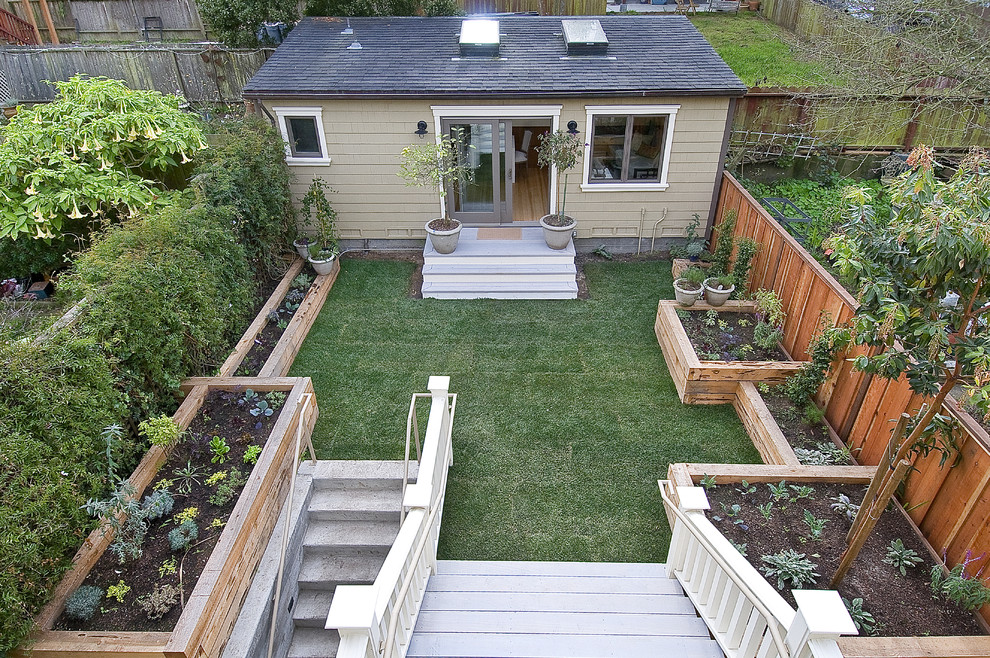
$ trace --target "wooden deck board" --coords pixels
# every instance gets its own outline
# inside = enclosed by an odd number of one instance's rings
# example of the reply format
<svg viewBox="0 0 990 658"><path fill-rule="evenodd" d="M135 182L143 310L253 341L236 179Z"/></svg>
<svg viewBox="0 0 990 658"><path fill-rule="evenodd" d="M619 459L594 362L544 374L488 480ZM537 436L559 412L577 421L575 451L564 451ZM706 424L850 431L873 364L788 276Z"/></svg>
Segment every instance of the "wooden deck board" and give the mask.
<svg viewBox="0 0 990 658"><path fill-rule="evenodd" d="M420 658L446 656L464 656L500 658L596 658L607 657L625 658L664 655L685 658L705 657L719 658L723 656L715 644L707 638L683 637L665 638L660 641L654 636L579 636L528 634L496 635L481 633L438 633L434 634L422 633L413 636L407 658Z"/></svg>

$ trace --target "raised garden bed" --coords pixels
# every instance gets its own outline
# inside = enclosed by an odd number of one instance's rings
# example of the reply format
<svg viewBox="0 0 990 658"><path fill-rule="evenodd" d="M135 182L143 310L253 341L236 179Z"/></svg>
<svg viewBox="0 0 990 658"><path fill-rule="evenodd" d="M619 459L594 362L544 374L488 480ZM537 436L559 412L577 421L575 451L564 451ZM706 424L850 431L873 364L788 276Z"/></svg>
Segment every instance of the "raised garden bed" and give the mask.
<svg viewBox="0 0 990 658"><path fill-rule="evenodd" d="M339 261L335 262L333 269L326 275L316 276L301 301L286 298L293 290L293 283L303 270L305 263L302 259L296 259L258 313L218 372L221 377L239 376L280 377L286 375L308 332L323 306L339 272Z"/></svg>
<svg viewBox="0 0 990 658"><path fill-rule="evenodd" d="M863 494L874 467L848 466L780 466L697 464L674 464L667 475L678 486L698 486L704 477L714 478L716 489L709 491L712 508L708 516L727 538L738 544L746 543L747 559L758 569L765 564L760 558L789 545L815 562L820 575L816 587L825 589L843 546L849 522L841 512L831 509L832 497L845 492L855 503ZM933 598L928 583L931 565L942 563L899 505L886 513L838 591L847 599L864 598L864 607L886 626L885 637L858 636L838 640L844 656L967 656L990 655L990 641L983 618ZM925 563L909 569L904 577L892 566L882 562L891 539L899 538L923 558ZM805 498L776 502L767 521L756 506L770 501L770 484L778 485L783 479L792 498L799 493L788 485L813 487L813 500ZM820 539L809 539L810 530L803 520L806 508L817 518L828 519ZM777 578L767 578L776 589ZM949 629L956 637L932 634L945 634ZM788 586L781 594L789 597ZM739 511L734 511L732 505L740 505Z"/></svg>
<svg viewBox="0 0 990 658"><path fill-rule="evenodd" d="M754 303L743 301L729 301L723 306L715 308L700 302L686 309L673 301L661 300L658 305L655 332L681 401L688 404L719 404L733 402L738 382L782 382L801 368L801 362L791 361L782 349L781 354L787 360L773 361L749 361L702 360L698 355L677 313L678 310L704 314L713 309L722 314L753 314L757 308Z"/></svg>
<svg viewBox="0 0 990 658"><path fill-rule="evenodd" d="M217 432L216 420L227 417L224 404L242 397L247 388L263 395L276 390L287 396L279 413L272 416L271 427L255 465L227 517L211 552L204 551L190 562L201 564L198 577L189 572L186 577L196 585L185 590L184 605L174 619L167 618L154 630L57 630L72 627L62 617L67 597L85 582L94 569L104 569L103 557L113 537L97 529L89 536L74 559L74 564L56 590L55 595L36 620L39 629L32 637L31 646L21 653L44 657L87 654L124 653L133 656L217 656L228 638L255 569L263 553L286 496L291 469L295 468L294 449L298 429L308 438L318 414L310 378L201 378L188 380L182 387L189 394L173 418L182 430L194 426L204 431ZM129 479L139 495L162 477L171 477L172 465L167 463L172 452L185 459L184 444L168 449L152 447ZM252 440L244 440L234 449L235 437L231 442L231 456L243 453ZM200 412L205 401L216 418L206 419ZM209 472L223 468L211 464L208 449L204 458ZM110 627L120 627L113 616L106 616ZM185 506L178 498L173 515ZM103 607L115 607L116 601L108 600ZM132 602L140 592L130 592ZM244 435L244 427L234 431Z"/></svg>

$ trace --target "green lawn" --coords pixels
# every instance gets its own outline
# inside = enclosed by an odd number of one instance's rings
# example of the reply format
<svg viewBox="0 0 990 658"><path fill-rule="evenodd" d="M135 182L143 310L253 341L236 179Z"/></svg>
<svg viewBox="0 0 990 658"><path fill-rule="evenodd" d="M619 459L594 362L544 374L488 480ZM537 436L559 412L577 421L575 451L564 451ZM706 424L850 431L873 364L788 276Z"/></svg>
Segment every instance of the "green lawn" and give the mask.
<svg viewBox="0 0 990 658"><path fill-rule="evenodd" d="M690 17L691 21L742 81L749 86L774 87L803 87L820 86L827 81L817 64L803 59L787 41L795 42L796 38L774 23L752 12L744 12L737 15L714 13L703 13Z"/></svg>
<svg viewBox="0 0 990 658"><path fill-rule="evenodd" d="M671 294L670 262L587 264L590 301L413 300L406 296L413 265L408 263L343 260L341 273L290 374L313 377L321 414L313 437L319 458L327 459L401 458L410 394L425 391L429 374L449 375L458 400L453 435L455 461L450 476L440 551L446 559L664 561L669 538L656 483L671 462L759 462L759 457L730 406L684 406L679 402L653 332L656 300Z"/></svg>

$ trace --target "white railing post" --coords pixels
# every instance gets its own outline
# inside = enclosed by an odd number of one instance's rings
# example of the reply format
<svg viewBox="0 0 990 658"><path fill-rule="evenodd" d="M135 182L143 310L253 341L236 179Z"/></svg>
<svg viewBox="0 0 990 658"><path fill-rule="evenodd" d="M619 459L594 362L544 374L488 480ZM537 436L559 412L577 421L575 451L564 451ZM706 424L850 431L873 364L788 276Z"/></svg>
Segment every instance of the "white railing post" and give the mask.
<svg viewBox="0 0 990 658"><path fill-rule="evenodd" d="M838 593L831 590L791 590L799 607L784 639L793 658L841 658L842 654L837 645L838 638L842 635L856 635L858 632Z"/></svg>
<svg viewBox="0 0 990 658"><path fill-rule="evenodd" d="M340 640L337 655L359 658L373 658L379 655L380 627L376 612L376 588L372 585L338 585L335 590L325 628L339 630Z"/></svg>

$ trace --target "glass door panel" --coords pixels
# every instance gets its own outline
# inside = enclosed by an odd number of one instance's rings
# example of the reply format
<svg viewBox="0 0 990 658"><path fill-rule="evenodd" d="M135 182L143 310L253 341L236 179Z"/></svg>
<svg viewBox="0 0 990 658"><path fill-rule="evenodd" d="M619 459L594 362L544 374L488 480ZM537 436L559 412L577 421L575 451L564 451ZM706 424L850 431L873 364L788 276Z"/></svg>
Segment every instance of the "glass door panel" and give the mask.
<svg viewBox="0 0 990 658"><path fill-rule="evenodd" d="M454 184L448 192L447 199L451 216L467 223L498 223L500 215L503 179L497 121L474 121L448 120L443 123L444 133L454 139L460 138L460 160L466 164L472 174L466 179Z"/></svg>

